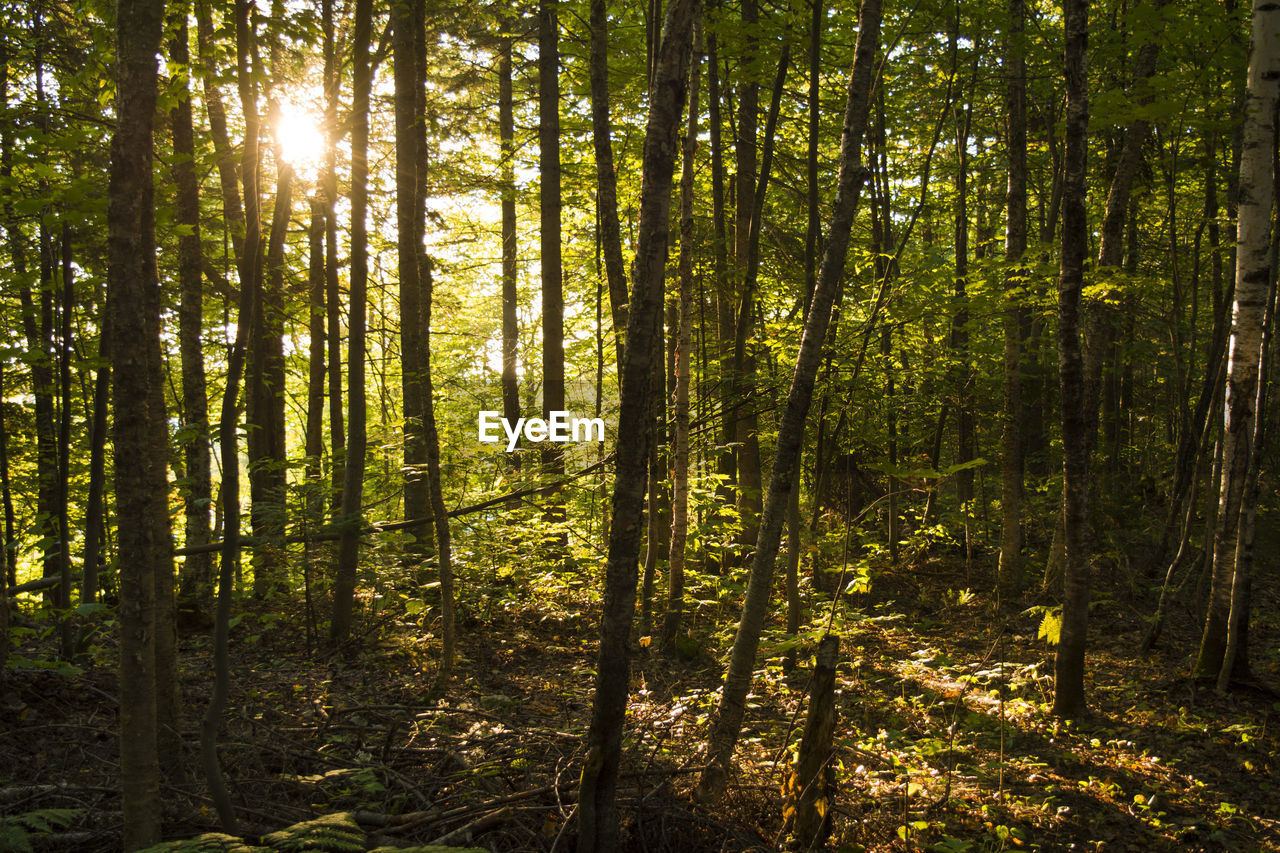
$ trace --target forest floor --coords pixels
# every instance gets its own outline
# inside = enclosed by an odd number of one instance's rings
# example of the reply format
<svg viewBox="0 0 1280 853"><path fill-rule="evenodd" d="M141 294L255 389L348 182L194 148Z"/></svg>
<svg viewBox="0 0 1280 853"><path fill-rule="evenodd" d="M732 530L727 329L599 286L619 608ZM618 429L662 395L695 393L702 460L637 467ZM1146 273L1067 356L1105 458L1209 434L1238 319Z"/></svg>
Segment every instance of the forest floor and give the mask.
<svg viewBox="0 0 1280 853"><path fill-rule="evenodd" d="M1135 653L1152 603L1113 584L1098 590L1091 618L1087 688L1091 711L1081 724L1061 725L1049 716L1053 652L1037 634L1040 615L996 617L988 600L967 590L992 588L989 573L950 554L879 574L846 614L837 690L837 778L831 850L1280 850L1280 703L1267 687L1245 687L1224 697L1186 678L1197 635L1189 610L1178 607L1155 654L1143 660ZM595 649L594 605L567 587L556 593L513 586L462 613L461 657L451 688L438 702L425 699L438 643L416 618L394 613L366 620L362 654L344 663L311 647L299 622L247 605L233 632L234 685L220 753L246 837L343 811L366 846L465 842L493 851L572 850L575 788L590 705ZM693 804L690 793L721 671L716 638L702 637L704 648L687 662L644 651L637 657L619 799L624 820L622 849L639 851L770 850L786 847L781 788L802 725L809 668L804 658L790 677L774 661L758 674L728 798L713 809ZM29 631L0 699L0 844L20 825L36 850L115 850L119 842L117 708L112 631L105 632L85 667L46 664L52 640ZM202 631L182 637L187 756L165 784L166 838L186 838L218 829L198 767L198 724L211 688L209 641ZM1259 685L1280 686L1280 596L1273 569L1254 584L1253 671Z"/></svg>

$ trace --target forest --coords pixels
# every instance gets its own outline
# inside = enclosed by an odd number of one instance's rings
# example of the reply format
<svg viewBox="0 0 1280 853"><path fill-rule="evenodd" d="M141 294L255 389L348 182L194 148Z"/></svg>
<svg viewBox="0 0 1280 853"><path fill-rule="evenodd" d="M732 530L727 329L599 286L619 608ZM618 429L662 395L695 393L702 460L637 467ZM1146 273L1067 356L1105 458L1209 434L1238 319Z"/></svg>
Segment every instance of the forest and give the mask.
<svg viewBox="0 0 1280 853"><path fill-rule="evenodd" d="M494 0L0 0L0 851L727 851L1280 850L1279 406L1272 399L1280 229L1280 5L1232 0Z"/></svg>

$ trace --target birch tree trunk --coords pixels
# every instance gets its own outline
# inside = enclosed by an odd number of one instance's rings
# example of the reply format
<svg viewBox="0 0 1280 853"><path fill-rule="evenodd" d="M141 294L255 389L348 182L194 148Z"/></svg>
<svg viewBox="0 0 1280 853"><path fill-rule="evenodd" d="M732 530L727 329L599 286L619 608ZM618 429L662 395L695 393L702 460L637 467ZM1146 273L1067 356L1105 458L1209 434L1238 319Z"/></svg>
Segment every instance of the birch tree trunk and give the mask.
<svg viewBox="0 0 1280 853"><path fill-rule="evenodd" d="M1217 679L1224 667L1230 672L1236 661L1226 657L1238 534L1248 479L1261 365L1261 347L1270 280L1270 224L1275 133L1274 114L1280 80L1280 6L1261 0L1253 3L1243 146L1240 170L1235 289L1227 372L1223 450L1223 469L1214 537L1210 601L1195 670L1198 677Z"/></svg>

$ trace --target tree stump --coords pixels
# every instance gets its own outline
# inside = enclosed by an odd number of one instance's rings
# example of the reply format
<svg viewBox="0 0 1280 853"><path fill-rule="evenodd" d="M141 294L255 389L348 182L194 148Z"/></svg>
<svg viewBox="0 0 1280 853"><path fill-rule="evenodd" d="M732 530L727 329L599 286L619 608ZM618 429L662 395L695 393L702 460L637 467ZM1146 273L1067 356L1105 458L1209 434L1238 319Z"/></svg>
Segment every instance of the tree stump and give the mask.
<svg viewBox="0 0 1280 853"><path fill-rule="evenodd" d="M834 698L835 678L840 642L838 635L826 634L820 641L817 652L810 699L797 761L786 787L786 815L794 815L794 849L805 850L820 848L831 833L831 808L835 785L834 772L831 761L833 735L836 719Z"/></svg>

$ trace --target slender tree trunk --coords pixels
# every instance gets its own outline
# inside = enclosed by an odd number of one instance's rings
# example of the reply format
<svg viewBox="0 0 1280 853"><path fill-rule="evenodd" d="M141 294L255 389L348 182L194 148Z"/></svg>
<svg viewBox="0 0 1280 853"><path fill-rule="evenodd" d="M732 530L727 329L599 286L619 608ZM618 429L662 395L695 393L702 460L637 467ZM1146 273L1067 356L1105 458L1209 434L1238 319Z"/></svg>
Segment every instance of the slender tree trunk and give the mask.
<svg viewBox="0 0 1280 853"><path fill-rule="evenodd" d="M341 498L345 476L346 446L344 424L343 394L341 302L338 255L336 206L338 198L336 130L341 76L334 35L333 0L322 0L322 18L325 92L325 159L319 182L325 211L325 300L327 325L329 410L333 500L332 515L336 521L342 514Z"/></svg>
<svg viewBox="0 0 1280 853"><path fill-rule="evenodd" d="M254 549L254 596L262 597L279 590L286 581L286 457L284 411L285 374L283 349L284 287L284 248L292 208L293 168L283 158L278 137L274 147L277 170L277 187L267 245L265 274L259 274L261 303L256 313L248 366L247 415L253 535L264 541Z"/></svg>
<svg viewBox="0 0 1280 853"><path fill-rule="evenodd" d="M503 414L513 424L520 418L518 371L518 263L516 194L514 163L515 153L512 78L512 35L504 32L499 48L498 66L499 76L499 130L502 162L501 169L502 258ZM503 29L508 32L514 23L509 19L503 19ZM519 455L512 454L514 465L519 466Z"/></svg>
<svg viewBox="0 0 1280 853"><path fill-rule="evenodd" d="M707 766L698 783L699 799L717 800L723 792L732 754L739 735L755 664L755 657L767 607L785 507L794 484L793 475L835 295L843 278L851 228L861 190L869 170L862 164L862 138L866 127L874 61L879 41L881 9L879 0L863 0L854 62L843 125L837 193L818 280L779 429L779 439L739 627L732 651L721 701L708 738Z"/></svg>
<svg viewBox="0 0 1280 853"><path fill-rule="evenodd" d="M587 749L579 793L579 853L616 850L618 830L615 801L630 673L629 643L634 609L650 433L650 386L654 362L662 362L663 349L656 319L662 311L671 187L679 141L680 118L686 90L698 0L673 0L668 4L659 59L653 82L644 146L639 228L623 368L619 434L630 438L618 446L599 655Z"/></svg>
<svg viewBox="0 0 1280 853"><path fill-rule="evenodd" d="M689 398L691 373L694 234L693 196L694 192L694 160L697 150L701 59L694 57L689 72L687 119L681 157L678 281L679 290L677 314L676 372L674 394L674 449L672 514L669 558L667 607L660 637L660 647L669 654L673 652L683 619L684 601L684 576L688 529L690 402ZM700 35L699 21L695 20L695 41Z"/></svg>
<svg viewBox="0 0 1280 853"><path fill-rule="evenodd" d="M203 355L203 266L200 231L199 186L196 170L193 118L188 75L183 77L178 100L171 111L174 157L172 172L176 190L177 222L191 229L178 238L178 263L180 292L179 321L179 344L182 369L182 394L184 415L184 466L187 483L184 504L184 544L188 547L205 545L210 541L212 488L207 395ZM211 595L211 554L198 554L184 558L181 584L183 597L206 604ZM190 68L189 38L186 12L184 8L170 44L170 61L185 71ZM91 557L96 562L99 555L86 549L86 574Z"/></svg>
<svg viewBox="0 0 1280 853"><path fill-rule="evenodd" d="M1087 213L1085 203L1088 111L1086 66L1088 7L1087 0L1064 0L1066 35L1065 70L1067 106L1059 296L1059 327L1058 338L1064 470L1063 525L1065 553L1062 625L1055 665L1055 689L1053 712L1057 717L1078 718L1085 711L1084 672L1090 581L1090 562L1087 543L1088 449L1084 367L1080 346L1080 317L1084 267L1088 237Z"/></svg>
<svg viewBox="0 0 1280 853"><path fill-rule="evenodd" d="M308 336L309 340L305 442L308 525L320 524L323 516L324 496L321 481L322 473L321 464L324 451L324 439L323 432L326 372L325 275L324 253L325 215L323 203L316 197L309 200L310 216L308 231Z"/></svg>
<svg viewBox="0 0 1280 853"><path fill-rule="evenodd" d="M7 430L4 417L5 371L5 359L0 358L0 490L4 504L5 516L4 537L0 545L0 690L7 686L7 665L10 652L10 619L8 587L16 584L16 555L12 546L15 533L13 519ZM0 82L0 104L7 104L6 82ZM7 75L7 55L0 59L0 75Z"/></svg>
<svg viewBox="0 0 1280 853"><path fill-rule="evenodd" d="M733 448L736 432L733 368L732 362L735 315L734 288L728 272L728 241L725 191L726 183L721 115L722 92L719 80L719 65L716 34L712 30L708 35L708 111L712 180L713 259L716 288L717 352L719 371L719 451L717 456L718 498L726 506L733 502L737 480L736 455ZM712 569L719 569L719 554L711 557Z"/></svg>
<svg viewBox="0 0 1280 853"><path fill-rule="evenodd" d="M153 207L152 127L157 95L157 55L161 43L164 3L160 0L126 0L118 6L115 32L117 101L108 194L108 322L117 335L110 352L113 368L113 440L116 458L135 461L115 468L118 521L120 600L120 717L124 847L129 852L160 841L161 805L159 786L156 650L156 577L173 569L168 514L167 452L168 432L163 413L159 284L156 276Z"/></svg>
<svg viewBox="0 0 1280 853"><path fill-rule="evenodd" d="M542 334L543 418L549 420L551 412L565 410L564 358L564 311L561 224L560 88L559 81L559 0L541 0L539 11L539 144ZM544 475L556 478L564 474L564 460L559 446L545 441L541 454ZM544 517L552 523L564 520L564 509L561 497L552 492ZM555 537L562 551L564 545L562 537Z"/></svg>
<svg viewBox="0 0 1280 853"><path fill-rule="evenodd" d="M1253 562L1260 466L1267 433L1266 413L1269 393L1268 373L1270 366L1277 288L1277 245L1273 242L1271 247L1272 261L1270 288L1262 329L1260 364L1251 452L1242 502L1235 557L1235 561L1223 664L1219 669L1216 688L1219 693L1226 692L1232 679L1243 679L1248 676L1247 641L1249 621L1250 593Z"/></svg>
<svg viewBox="0 0 1280 853"><path fill-rule="evenodd" d="M451 547L451 537L447 511L443 496L440 462L440 446L434 407L430 340L432 285L430 263L424 265L422 336L422 374L424 382L423 416L431 506L435 529L441 601L441 624L442 646L439 667L432 692L437 695L444 690L451 676L456 654L455 583Z"/></svg>
<svg viewBox="0 0 1280 853"><path fill-rule="evenodd" d="M366 328L368 268L368 240L367 236L369 111L371 80L369 53L371 34L372 0L356 0L353 46L353 93L351 149L352 175L351 208L352 212L351 245L348 374L348 437L342 496L343 532L340 540L335 580L330 639L336 645L347 641L351 626L362 520L363 485L367 440L365 339Z"/></svg>
<svg viewBox="0 0 1280 853"><path fill-rule="evenodd" d="M422 25L422 0L396 0L391 4L394 62L396 155L395 160L397 242L404 433L404 514L406 519L429 519L432 505L426 469L427 455L424 414L426 404L423 354L426 350L422 318L428 315L423 305L423 283L419 277L424 255L425 185L425 119L418 106L424 101L423 80L416 74L419 61L417 28ZM429 525L416 532L408 551L418 559L430 549L431 529Z"/></svg>
<svg viewBox="0 0 1280 853"><path fill-rule="evenodd" d="M617 190L613 155L608 82L608 0L590 0L590 81L593 140L597 177L597 211L604 264L608 285L618 361L621 366L627 315L627 285L617 207Z"/></svg>
<svg viewBox="0 0 1280 853"><path fill-rule="evenodd" d="M19 287L23 324L31 360L30 370L35 413L37 499L35 531L40 541L42 576L47 578L60 576L60 532L57 508L59 502L56 391L53 344L54 304L54 280L52 239L45 217L47 210L41 210L38 231L40 289L38 306L28 276L22 276ZM36 6L32 20L31 36L34 41L34 70L37 126L47 135L50 131L45 81L45 39L42 7ZM42 596L44 607L59 607L59 589L55 586L46 589ZM49 197L48 179L41 177L38 182L41 197Z"/></svg>
<svg viewBox="0 0 1280 853"><path fill-rule="evenodd" d="M1227 373L1222 475L1217 522L1214 534L1210 601L1196 666L1197 676L1217 680L1224 668L1229 679L1237 661L1226 657L1241 516L1250 508L1245 505L1261 371L1261 346L1271 275L1270 248L1275 108L1280 70L1280 8L1258 0L1253 5L1243 145L1240 169L1236 280Z"/></svg>
<svg viewBox="0 0 1280 853"><path fill-rule="evenodd" d="M955 179L954 242L955 255L954 308L950 345L955 367L952 373L951 392L955 394L957 449L956 462L962 466L974 458L974 416L970 388L971 374L969 346L968 272L969 256L969 226L968 151L972 117L972 104L956 105L957 170ZM955 474L958 505L965 517L965 548L967 558L970 553L970 529L969 514L973 497L973 469L964 467ZM971 98L977 75L975 49L975 66L971 71ZM954 30L958 36L961 24L958 6Z"/></svg>
<svg viewBox="0 0 1280 853"><path fill-rule="evenodd" d="M1027 189L1026 76L1024 38L1025 0L1008 0L1009 23L1005 43L1006 103L1009 162L1006 207L1005 258L1008 269L1005 278L1006 307L1004 313L1004 404L1001 440L1001 540L998 569L998 583L1001 599L1006 600L1018 593L1023 582L1021 525L1024 467L1022 438L1026 431L1022 403L1022 367L1023 334L1029 323L1029 313L1021 303L1025 272L1021 266L1027 245Z"/></svg>
<svg viewBox="0 0 1280 853"><path fill-rule="evenodd" d="M56 298L58 319L57 341L58 391L57 447L58 461L56 483L56 508L58 529L57 558L60 580L57 597L59 609L65 614L61 620L59 635L60 655L69 660L75 655L76 632L71 612L73 582L70 549L71 536L69 507L71 436L71 408L72 312L75 301L71 226L64 218L60 230L60 264L61 284ZM157 575L157 584L162 583L162 575Z"/></svg>

